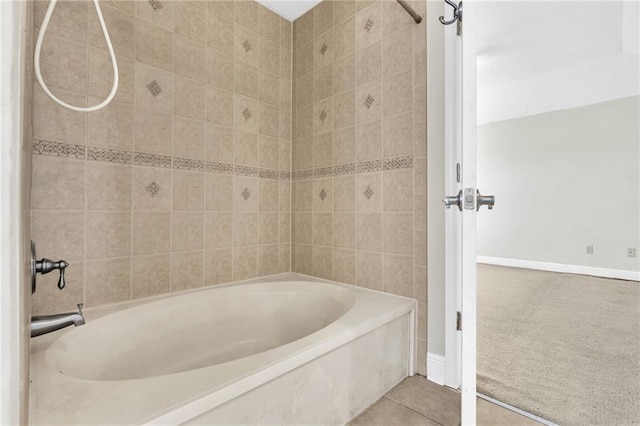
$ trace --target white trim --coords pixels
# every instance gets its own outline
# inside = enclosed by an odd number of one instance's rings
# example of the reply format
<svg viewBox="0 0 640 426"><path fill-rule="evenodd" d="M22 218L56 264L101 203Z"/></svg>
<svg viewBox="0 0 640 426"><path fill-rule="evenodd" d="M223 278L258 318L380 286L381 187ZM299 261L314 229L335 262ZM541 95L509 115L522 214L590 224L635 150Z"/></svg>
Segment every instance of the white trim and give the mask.
<svg viewBox="0 0 640 426"><path fill-rule="evenodd" d="M477 256L477 263L494 265L555 272L576 274L635 281L640 281L640 272L612 269L586 266L562 264L517 259L503 258L484 256Z"/></svg>
<svg viewBox="0 0 640 426"><path fill-rule="evenodd" d="M445 385L445 357L437 354L428 352L427 355L427 378L428 380L440 385Z"/></svg>

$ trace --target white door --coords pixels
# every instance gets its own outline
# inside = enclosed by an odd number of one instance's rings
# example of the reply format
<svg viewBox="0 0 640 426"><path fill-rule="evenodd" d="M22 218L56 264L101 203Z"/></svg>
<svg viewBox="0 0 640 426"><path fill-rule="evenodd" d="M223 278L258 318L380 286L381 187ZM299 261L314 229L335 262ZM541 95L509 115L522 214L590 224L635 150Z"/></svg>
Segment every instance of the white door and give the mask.
<svg viewBox="0 0 640 426"><path fill-rule="evenodd" d="M445 123L446 157L445 178L447 193L445 203L449 209L445 217L446 237L446 274L448 306L446 322L446 354L447 362L446 385L459 385L461 393L461 425L474 425L476 421L476 218L478 203L484 200L477 196L476 176L476 1L465 0L462 15L462 22L456 22L445 30L445 45L447 50L445 54ZM489 197L485 200L491 202L493 198ZM453 358L459 362L448 362ZM457 312L452 312L454 305Z"/></svg>

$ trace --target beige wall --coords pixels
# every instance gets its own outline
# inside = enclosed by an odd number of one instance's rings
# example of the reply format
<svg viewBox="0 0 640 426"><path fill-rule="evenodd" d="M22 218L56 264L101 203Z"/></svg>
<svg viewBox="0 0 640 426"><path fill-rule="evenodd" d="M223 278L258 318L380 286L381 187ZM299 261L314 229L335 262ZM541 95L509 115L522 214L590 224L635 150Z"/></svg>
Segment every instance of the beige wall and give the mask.
<svg viewBox="0 0 640 426"><path fill-rule="evenodd" d="M68 111L50 101L36 82L34 89L34 129L32 234L40 257L68 260L67 288L58 292L55 273L38 277L38 290L33 298L33 314L72 310L79 301L94 306L179 290L290 271L290 211L291 23L252 1L222 2L159 1L157 10L147 1L103 1L102 9L116 51L120 72L120 86L115 100L104 110L88 114ZM111 68L108 54L91 2L59 1L42 50L42 72L51 89L64 100L80 105L95 104L106 96L111 86ZM41 22L47 4L36 3L36 26Z"/></svg>
<svg viewBox="0 0 640 426"><path fill-rule="evenodd" d="M426 342L426 23L416 24L395 0L361 1L325 1L294 22L293 142L292 239L292 271L416 298L419 302L420 372L424 373ZM426 2L416 1L412 6L425 17Z"/></svg>

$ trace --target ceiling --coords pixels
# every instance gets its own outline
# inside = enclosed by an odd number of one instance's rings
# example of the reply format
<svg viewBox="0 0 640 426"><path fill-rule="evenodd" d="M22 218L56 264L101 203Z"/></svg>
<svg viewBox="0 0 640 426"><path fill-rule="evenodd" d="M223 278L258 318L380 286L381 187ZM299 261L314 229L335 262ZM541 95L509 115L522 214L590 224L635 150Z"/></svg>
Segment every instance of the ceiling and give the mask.
<svg viewBox="0 0 640 426"><path fill-rule="evenodd" d="M285 18L291 21L293 21L311 9L322 0L256 0L261 4Z"/></svg>

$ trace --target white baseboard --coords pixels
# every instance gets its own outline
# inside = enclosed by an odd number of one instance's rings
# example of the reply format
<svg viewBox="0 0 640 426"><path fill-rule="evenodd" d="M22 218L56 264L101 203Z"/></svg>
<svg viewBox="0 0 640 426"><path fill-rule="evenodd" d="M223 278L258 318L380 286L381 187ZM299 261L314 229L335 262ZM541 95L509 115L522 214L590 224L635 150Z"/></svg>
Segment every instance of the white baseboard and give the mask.
<svg viewBox="0 0 640 426"><path fill-rule="evenodd" d="M577 274L636 281L640 281L640 272L621 270L593 267L553 263L523 260L519 259L502 258L483 256L477 256L478 263L502 266L548 271L555 272Z"/></svg>
<svg viewBox="0 0 640 426"><path fill-rule="evenodd" d="M444 385L445 381L445 358L444 356L432 353L427 353L427 379L431 381L440 385Z"/></svg>

